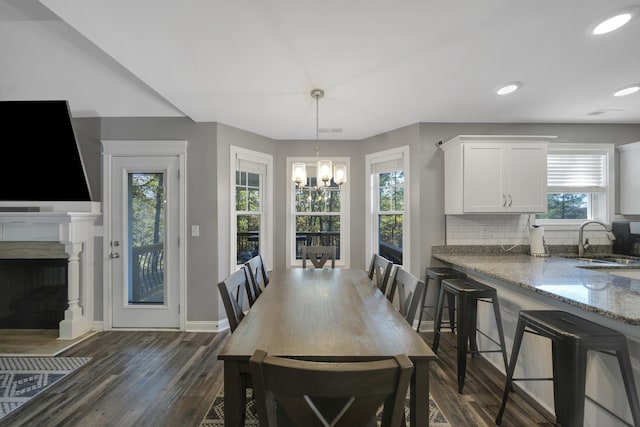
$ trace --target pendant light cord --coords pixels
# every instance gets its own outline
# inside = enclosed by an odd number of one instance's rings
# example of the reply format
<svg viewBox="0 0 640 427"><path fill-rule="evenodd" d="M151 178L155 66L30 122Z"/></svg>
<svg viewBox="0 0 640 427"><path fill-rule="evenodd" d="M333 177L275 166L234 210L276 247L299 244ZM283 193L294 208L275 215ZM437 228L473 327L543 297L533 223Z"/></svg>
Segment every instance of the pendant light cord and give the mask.
<svg viewBox="0 0 640 427"><path fill-rule="evenodd" d="M320 96L316 95L315 97L316 103L316 157L319 158L319 100Z"/></svg>

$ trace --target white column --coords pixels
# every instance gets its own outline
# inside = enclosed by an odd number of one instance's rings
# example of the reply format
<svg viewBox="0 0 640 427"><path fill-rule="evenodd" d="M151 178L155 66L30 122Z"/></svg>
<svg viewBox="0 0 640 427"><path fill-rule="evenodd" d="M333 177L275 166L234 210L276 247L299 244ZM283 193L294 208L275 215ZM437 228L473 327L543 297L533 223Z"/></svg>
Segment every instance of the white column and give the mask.
<svg viewBox="0 0 640 427"><path fill-rule="evenodd" d="M65 250L69 256L68 261L68 306L65 312L65 317L60 323L60 339L71 339L76 337L85 332L85 321L80 303L80 254L83 248L83 243L66 243Z"/></svg>

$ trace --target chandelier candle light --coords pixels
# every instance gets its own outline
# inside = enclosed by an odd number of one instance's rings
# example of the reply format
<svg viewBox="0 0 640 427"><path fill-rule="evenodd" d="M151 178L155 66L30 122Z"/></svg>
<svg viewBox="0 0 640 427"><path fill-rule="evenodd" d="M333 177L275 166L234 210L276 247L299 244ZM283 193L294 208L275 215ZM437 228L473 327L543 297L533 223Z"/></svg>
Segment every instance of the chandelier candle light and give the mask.
<svg viewBox="0 0 640 427"><path fill-rule="evenodd" d="M317 160L316 169L316 182L324 187L329 187L332 178L336 185L341 185L345 183L347 179L346 165L340 164L333 166L331 160ZM292 180L299 186L305 186L307 179L306 168L306 164L302 162L294 162L292 165ZM324 97L324 91L320 89L313 89L310 96L316 100L316 157L319 159L319 99Z"/></svg>

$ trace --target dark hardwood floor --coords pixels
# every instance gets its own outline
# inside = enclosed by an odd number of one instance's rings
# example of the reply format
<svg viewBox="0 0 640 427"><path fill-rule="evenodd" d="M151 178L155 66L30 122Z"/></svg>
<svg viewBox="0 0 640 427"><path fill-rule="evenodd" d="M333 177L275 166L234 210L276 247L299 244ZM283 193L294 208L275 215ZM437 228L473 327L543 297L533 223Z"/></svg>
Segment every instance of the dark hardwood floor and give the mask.
<svg viewBox="0 0 640 427"><path fill-rule="evenodd" d="M99 333L61 354L60 356L89 356L93 358L87 365L39 395L0 422L4 426L198 426L223 382L223 364L217 360L217 355L229 333L130 332L114 331ZM469 361L464 394L457 394L454 340L450 334L444 333L440 345L438 362L432 364L430 387L431 392L453 427L492 426L501 400L504 376L480 357ZM546 417L523 400L518 394L512 393L502 425L506 427L521 426L552 426ZM431 333L421 333L427 342L431 344Z"/></svg>

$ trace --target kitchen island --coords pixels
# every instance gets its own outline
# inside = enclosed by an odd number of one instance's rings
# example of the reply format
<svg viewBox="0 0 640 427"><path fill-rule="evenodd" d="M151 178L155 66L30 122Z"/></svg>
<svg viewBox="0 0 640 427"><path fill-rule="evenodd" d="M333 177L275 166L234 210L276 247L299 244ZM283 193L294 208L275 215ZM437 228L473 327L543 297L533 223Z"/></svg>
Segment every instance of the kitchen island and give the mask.
<svg viewBox="0 0 640 427"><path fill-rule="evenodd" d="M621 332L627 336L637 384L640 378L640 281L633 276L640 270L626 267L598 265L572 257L568 254L562 256L532 257L523 253L495 252L484 254L477 250L466 251L444 246L434 246L432 256L438 265L443 263L497 289L499 297L508 352L510 356L519 310L557 309L567 311ZM614 357L593 353L589 358L586 394L631 424L631 419L619 370ZM515 377L551 377L551 346L548 340L527 333L520 354ZM522 382L518 384L536 401L553 413L553 389L550 381ZM585 426L621 426L626 425L591 402L587 400ZM485 331L495 331L495 324L492 320L491 307L478 306L478 329ZM504 371L500 357L496 354L489 353L486 357L497 369ZM489 341L479 336L480 345L491 346Z"/></svg>

